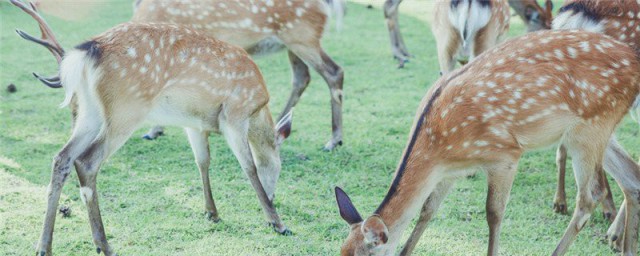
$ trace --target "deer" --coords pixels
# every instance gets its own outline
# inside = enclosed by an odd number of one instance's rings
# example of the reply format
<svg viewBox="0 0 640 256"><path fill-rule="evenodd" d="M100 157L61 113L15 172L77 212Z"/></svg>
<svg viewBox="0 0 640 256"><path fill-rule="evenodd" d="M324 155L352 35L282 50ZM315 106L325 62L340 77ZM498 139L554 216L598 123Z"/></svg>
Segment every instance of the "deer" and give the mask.
<svg viewBox="0 0 640 256"><path fill-rule="evenodd" d="M431 26L433 34L437 41L438 53L442 73L451 71L455 64L454 59L459 58L462 63L466 63L471 54L475 56L501 41L500 37L509 29L509 9L506 2L501 0L472 0L468 1L452 0L435 2L434 19ZM387 0L384 5L384 13L390 36L392 52L398 63L398 67L402 68L411 56L406 47L398 25L398 8L402 0Z"/></svg>
<svg viewBox="0 0 640 256"><path fill-rule="evenodd" d="M636 56L640 56L640 17L637 15L640 11L640 6L637 2L620 0L612 1L602 1L570 0L565 2L559 10L557 17L553 21L552 28L556 30L574 30L578 29L608 35L626 44L636 51ZM565 183L566 161L567 149L561 145L557 150L558 184L554 201L554 211L561 213L567 214L566 202ZM614 220L612 216L616 216L616 211L608 182L605 178L605 192L607 196L603 204L603 211L606 219ZM621 250L621 240L617 240L620 236L620 223L613 223L607 234L610 243L616 250ZM637 109L639 100L637 99L632 109ZM622 218L616 217L616 222L624 218L624 214ZM622 210L618 214L623 214L626 212Z"/></svg>
<svg viewBox="0 0 640 256"><path fill-rule="evenodd" d="M212 0L198 1L166 1L138 0L132 22L165 22L186 25L223 41L242 47L253 56L266 55L287 48L293 76L292 81L293 89L279 119L288 113L297 103L310 82L309 65L324 78L330 89L332 117L332 138L324 145L324 150L329 151L342 144L342 102L344 73L342 68L329 57L321 45L321 39L328 22L329 6L324 1L316 0L260 1L241 0L237 1ZM344 8L344 0L331 0L331 5L336 13L339 24ZM162 132L161 127L155 127L148 132L145 138L152 139Z"/></svg>
<svg viewBox="0 0 640 256"><path fill-rule="evenodd" d="M455 0L440 1L435 4L434 19L431 26L436 42L441 75L451 72L454 68L457 60L462 65L466 64L469 60L474 58L483 52L493 47L503 40L509 28L510 11L506 0L494 0L490 1L478 0L465 1Z"/></svg>
<svg viewBox="0 0 640 256"><path fill-rule="evenodd" d="M281 220L273 204L275 187L281 168L279 148L291 130L291 111L274 126L268 106L269 96L261 73L244 49L231 45L188 27L172 24L122 23L67 51L61 47L51 29L33 4L29 6L17 0L10 1L30 15L38 22L42 34L41 40L17 29L18 34L28 40L46 47L59 62L59 74L50 78L34 74L49 87L65 89L65 98L61 106L71 106L75 114L71 137L53 159L51 180L48 186L46 211L43 229L37 248L37 255L51 255L56 211L63 185L74 166L79 180L81 198L87 207L93 240L98 252L107 255L116 255L107 241L98 203L96 180L101 164L120 148L145 119L165 125L176 125L184 128L193 152L204 186L206 217L216 223L220 218L211 193L209 177L210 153L207 139L210 133L222 133L255 191L261 206L270 224L277 233L285 235L293 234Z"/></svg>
<svg viewBox="0 0 640 256"><path fill-rule="evenodd" d="M544 6L540 6L537 0L509 0L509 4L513 9L518 16L522 19L525 24L527 28L527 32L532 32L540 30L546 30L551 29L551 25L553 18L553 2L550 0L546 0Z"/></svg>
<svg viewBox="0 0 640 256"><path fill-rule="evenodd" d="M563 255L590 218L593 210L603 196L604 171L608 172L620 185L626 199L620 210L627 215L616 219L621 230L622 252L626 255L636 255L640 207L640 169L612 137L615 128L632 105L640 90L640 64L633 50L623 43L601 34L576 31L539 31L510 40L482 54L466 65L442 77L434 83L420 103L404 150L387 193L373 214L363 219L344 190L336 186L335 193L340 216L350 227L350 231L341 248L341 255L393 255L403 232L420 208L420 219L401 255L409 255L427 224L456 180L482 170L487 176L488 190L486 202L487 221L489 228L488 255L498 255L501 225L520 157L525 152L561 143L571 155L578 189L574 214L552 255Z"/></svg>

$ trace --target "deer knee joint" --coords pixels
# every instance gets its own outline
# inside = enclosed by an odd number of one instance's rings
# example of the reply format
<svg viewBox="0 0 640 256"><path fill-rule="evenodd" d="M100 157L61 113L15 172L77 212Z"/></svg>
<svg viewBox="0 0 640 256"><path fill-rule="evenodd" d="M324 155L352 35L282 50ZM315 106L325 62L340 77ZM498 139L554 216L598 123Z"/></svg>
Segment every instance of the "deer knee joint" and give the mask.
<svg viewBox="0 0 640 256"><path fill-rule="evenodd" d="M80 190L80 196L82 201L85 205L90 202L91 202L93 195L93 191L91 188L87 187L81 187Z"/></svg>

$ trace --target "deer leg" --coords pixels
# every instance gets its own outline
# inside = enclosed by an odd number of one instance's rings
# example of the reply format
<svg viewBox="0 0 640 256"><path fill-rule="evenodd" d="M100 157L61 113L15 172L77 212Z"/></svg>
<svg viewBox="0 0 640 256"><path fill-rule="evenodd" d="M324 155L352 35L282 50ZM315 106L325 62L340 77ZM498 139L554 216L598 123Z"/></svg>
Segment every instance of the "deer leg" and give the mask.
<svg viewBox="0 0 640 256"><path fill-rule="evenodd" d="M402 0L387 0L384 5L384 13L388 28L389 32L392 51L394 58L398 60L399 64L398 67L401 68L405 66L403 65L407 62L410 55L408 52L399 28L398 17L398 8Z"/></svg>
<svg viewBox="0 0 640 256"><path fill-rule="evenodd" d="M260 181L256 166L254 163L252 152L248 140L248 130L247 123L239 124L232 124L225 121L220 123L225 137L234 154L238 160L242 168L247 175L256 193L265 214L270 224L274 229L277 232L284 235L290 235L291 233L282 222L266 192Z"/></svg>
<svg viewBox="0 0 640 256"><path fill-rule="evenodd" d="M605 170L614 178L624 193L625 199L616 218L607 233L608 240L614 247L614 249L622 250L624 255L637 255L638 228L640 223L638 217L640 206L640 168L637 164L617 142L613 136L610 140L605 152L604 163Z"/></svg>
<svg viewBox="0 0 640 256"><path fill-rule="evenodd" d="M293 88L291 94L287 103L284 109L277 120L281 120L298 102L302 94L305 90L309 84L310 80L310 76L308 66L297 56L293 52L289 51L288 54L292 70L293 76L292 80Z"/></svg>
<svg viewBox="0 0 640 256"><path fill-rule="evenodd" d="M164 127L160 126L153 126L145 135L144 134L142 138L148 140L153 140L160 136L164 135Z"/></svg>
<svg viewBox="0 0 640 256"><path fill-rule="evenodd" d="M568 214L567 208L565 188L566 163L567 155L566 147L562 144L557 148L556 159L556 166L558 170L558 180L556 192L553 206L554 212L562 214Z"/></svg>
<svg viewBox="0 0 640 256"><path fill-rule="evenodd" d="M331 98L332 120L332 137L330 141L326 143L324 149L329 151L342 144L342 96L343 80L344 76L342 68L335 63L322 49L319 44L315 47L307 45L295 44L287 45L297 56L311 66L322 76L329 86Z"/></svg>
<svg viewBox="0 0 640 256"><path fill-rule="evenodd" d="M573 242L590 217L597 203L602 199L603 193L603 189L598 179L598 172L602 172L602 165L601 161L604 149L599 147L606 144L597 141L578 141L578 136L571 136L572 142L564 144L570 152L572 156L572 161L578 192L576 206L571 221L558 245L552 255L564 255L569 247ZM590 132L585 135L592 135ZM596 138L596 136L588 136ZM583 127L578 129L585 129Z"/></svg>
<svg viewBox="0 0 640 256"><path fill-rule="evenodd" d="M206 212L205 213L207 219L217 223L220 220L216 206L212 195L209 175L210 157L210 153L208 140L209 132L203 132L189 128L185 128L195 159L197 165L200 172L203 185L203 191L204 195Z"/></svg>
<svg viewBox="0 0 640 256"><path fill-rule="evenodd" d="M437 38L437 49L440 68L440 74L444 75L454 70L455 66L455 55L459 50L461 46L460 39L458 35L449 31L439 31L443 34Z"/></svg>
<svg viewBox="0 0 640 256"><path fill-rule="evenodd" d="M604 196L601 205L602 210L604 219L609 221L613 221L616 214L616 208L614 203L610 186L606 176L603 169L597 174L601 177L598 177L601 183L600 187L604 189Z"/></svg>
<svg viewBox="0 0 640 256"><path fill-rule="evenodd" d="M51 181L48 186L47 193L47 206L43 228L37 247L37 255L52 255L51 247L53 236L54 224L62 188L67 178L71 171L71 165L84 150L88 147L91 142L98 135L100 124L83 120L85 125L81 127L75 126L74 131L71 138L53 160Z"/></svg>
<svg viewBox="0 0 640 256"><path fill-rule="evenodd" d="M442 180L436 187L424 204L421 210L419 218L415 227L400 254L402 256L411 255L414 249L422 235L426 229L428 223L431 219L437 210L440 206L443 200L449 192L453 184L453 180Z"/></svg>
<svg viewBox="0 0 640 256"><path fill-rule="evenodd" d="M488 190L486 205L487 222L488 222L490 235L488 249L488 255L498 255L499 247L499 240L501 224L509 197L512 186L517 170L517 160L499 163L487 168Z"/></svg>
<svg viewBox="0 0 640 256"><path fill-rule="evenodd" d="M257 172L260 181L266 193L269 200L273 202L275 195L276 184L280 174L281 168L281 162L279 153L275 141L273 123L269 112L266 108L254 114L250 119L249 124L249 130L248 137L251 151L257 168Z"/></svg>

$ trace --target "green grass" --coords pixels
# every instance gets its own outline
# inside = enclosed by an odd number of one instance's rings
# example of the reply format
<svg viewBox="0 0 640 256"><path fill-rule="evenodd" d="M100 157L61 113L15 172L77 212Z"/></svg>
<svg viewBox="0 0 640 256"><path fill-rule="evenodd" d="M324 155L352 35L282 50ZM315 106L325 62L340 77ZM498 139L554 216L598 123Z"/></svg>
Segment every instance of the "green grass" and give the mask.
<svg viewBox="0 0 640 256"><path fill-rule="evenodd" d="M348 192L363 215L372 212L382 200L391 181L394 170L404 148L415 111L421 98L438 76L438 67L434 40L426 23L407 16L401 17L402 29L410 51L416 57L403 69L398 70L389 50L388 36L381 11L350 3L343 32L329 31L324 40L326 51L345 69L344 98L344 146L329 154L320 150L330 135L330 113L328 89L322 79L314 73L310 85L296 109L292 135L282 147L282 172L277 191L276 206L283 220L296 235L289 237L276 236L266 225L255 194L225 142L218 136L211 136L213 193L223 221L215 224L205 220L201 181L185 136L180 129L170 128L160 140L150 142L139 139L147 127L142 128L103 166L98 184L102 214L110 245L122 255L336 255L349 227L339 216L333 194L333 186L341 186ZM44 48L24 42L12 30L17 27L36 33L35 21L4 1L0 5L0 164L0 255L31 255L40 233L45 207L45 188L49 181L51 160L70 135L70 112L56 107L63 99L63 91L45 88L30 75L33 70L44 74L56 72L55 61ZM553 251L571 217L554 214L551 208L556 182L553 148L527 154L521 161L502 228L501 251L503 255L548 255ZM484 203L487 188L484 175L480 174L473 178L460 180L432 221L416 250L416 255L485 255L488 237ZM85 207L79 198L78 182L73 172L64 188L61 204L72 207L72 217L57 219L53 247L56 255L87 255L94 250ZM63 45L68 48L118 23L126 21L131 17L131 2L119 0L103 5L100 12L83 22L70 22L51 17L46 17ZM286 102L290 88L290 73L285 52L257 60L272 95L270 105L273 114L277 115ZM598 209L569 251L568 255L605 255L613 253L601 240L609 225L602 218ZM619 128L618 137L634 158L640 153L637 125L627 118ZM570 211L574 207L575 183L569 174L567 183ZM520 22L512 23L511 36L522 34L524 30ZM4 88L10 83L16 84L19 92L10 94ZM616 202L621 203L621 192L615 188Z"/></svg>

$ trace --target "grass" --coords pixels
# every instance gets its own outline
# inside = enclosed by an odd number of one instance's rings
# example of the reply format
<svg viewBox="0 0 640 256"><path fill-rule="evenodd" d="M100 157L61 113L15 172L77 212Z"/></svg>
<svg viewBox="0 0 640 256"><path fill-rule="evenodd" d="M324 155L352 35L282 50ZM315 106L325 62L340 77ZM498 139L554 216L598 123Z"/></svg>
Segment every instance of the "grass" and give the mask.
<svg viewBox="0 0 640 256"><path fill-rule="evenodd" d="M333 152L324 152L320 150L330 135L330 114L328 89L316 73L295 112L293 134L282 147L282 172L277 191L276 206L283 220L296 235L289 237L278 236L266 226L255 194L225 142L218 136L211 136L213 193L223 222L215 224L205 220L201 181L185 136L179 128L169 128L161 139L150 142L139 139L147 127L143 127L103 166L98 183L102 215L110 244L120 255L335 255L348 232L348 227L339 216L333 194L333 186L341 186L348 192L363 215L372 212L384 197L405 144L418 103L428 88L439 76L434 40L426 23L410 16L401 16L402 29L410 51L416 57L403 69L398 70L389 50L388 37L381 10L350 2L343 32L329 31L324 40L326 50L345 70L344 122L345 144ZM52 73L56 71L55 60L43 48L22 41L12 30L18 27L36 34L35 22L5 1L0 3L0 135L0 255L21 255L32 254L40 232L45 208L45 188L49 181L51 159L70 135L70 112L56 107L64 98L62 91L45 88L31 76L29 72ZM558 215L551 210L556 181L553 148L526 154L521 161L502 228L501 251L503 255L547 255L552 253L571 217ZM416 249L416 255L478 255L486 253L488 230L485 219L484 202L487 188L484 175L480 174L473 178L460 180L439 210ZM57 255L86 255L94 250L86 210L79 197L79 185L74 172L66 183L60 204L72 208L71 218L57 218L53 247ZM68 48L131 17L131 2L118 0L101 5L101 12L82 22L70 22L51 17L46 17L63 45ZM273 114L277 115L286 102L290 88L290 73L285 52L257 60L272 95L270 106ZM605 255L614 253L601 241L608 226L598 209L570 249L568 255ZM637 124L626 118L616 133L625 147L635 158L640 153ZM515 17L510 36L521 35L525 29ZM567 184L569 199L575 195L575 185L570 175ZM13 82L19 91L10 94L3 88ZM614 189L616 202L622 202L620 189ZM569 209L573 210L574 202L569 200Z"/></svg>

